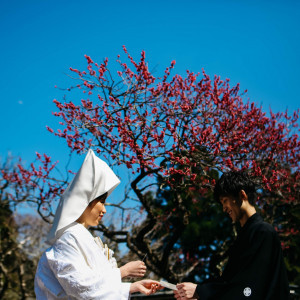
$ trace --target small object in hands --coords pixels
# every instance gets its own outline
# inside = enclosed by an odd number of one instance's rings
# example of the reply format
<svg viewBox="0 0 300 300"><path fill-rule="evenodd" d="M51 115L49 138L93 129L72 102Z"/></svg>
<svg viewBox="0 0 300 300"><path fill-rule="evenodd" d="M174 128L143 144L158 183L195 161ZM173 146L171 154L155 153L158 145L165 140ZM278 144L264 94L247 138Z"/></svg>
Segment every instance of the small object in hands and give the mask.
<svg viewBox="0 0 300 300"><path fill-rule="evenodd" d="M147 253L146 253L142 260L142 263L144 261L147 256Z"/></svg>
<svg viewBox="0 0 300 300"><path fill-rule="evenodd" d="M177 290L177 289L176 285L169 283L165 281L160 281L161 286L162 286L169 289L173 290Z"/></svg>

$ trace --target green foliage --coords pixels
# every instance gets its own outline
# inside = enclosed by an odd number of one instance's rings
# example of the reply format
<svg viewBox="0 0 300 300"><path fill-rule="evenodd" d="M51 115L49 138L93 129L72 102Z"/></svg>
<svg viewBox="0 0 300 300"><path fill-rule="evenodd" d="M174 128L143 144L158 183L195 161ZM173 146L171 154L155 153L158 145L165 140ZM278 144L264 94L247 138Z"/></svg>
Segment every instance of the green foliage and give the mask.
<svg viewBox="0 0 300 300"><path fill-rule="evenodd" d="M34 288L33 284L34 282L35 266L32 261L28 259L21 249L17 241L17 226L14 220L12 212L9 207L8 202L4 201L0 199L0 299L27 299L30 297L34 297Z"/></svg>

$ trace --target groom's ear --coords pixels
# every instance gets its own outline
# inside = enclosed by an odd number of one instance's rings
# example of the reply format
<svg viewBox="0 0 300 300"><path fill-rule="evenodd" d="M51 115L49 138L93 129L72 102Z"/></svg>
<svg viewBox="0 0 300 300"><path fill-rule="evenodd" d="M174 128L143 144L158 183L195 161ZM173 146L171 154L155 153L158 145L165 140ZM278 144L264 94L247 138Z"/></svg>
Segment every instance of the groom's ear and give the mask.
<svg viewBox="0 0 300 300"><path fill-rule="evenodd" d="M241 202L244 201L248 201L248 197L245 191L243 190L242 189L239 193L239 198Z"/></svg>

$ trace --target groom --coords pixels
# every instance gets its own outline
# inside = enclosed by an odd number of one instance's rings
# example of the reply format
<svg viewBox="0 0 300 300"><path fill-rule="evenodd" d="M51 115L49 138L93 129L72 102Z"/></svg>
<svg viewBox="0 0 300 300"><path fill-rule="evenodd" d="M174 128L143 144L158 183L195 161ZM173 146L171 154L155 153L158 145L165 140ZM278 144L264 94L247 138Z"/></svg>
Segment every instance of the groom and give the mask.
<svg viewBox="0 0 300 300"><path fill-rule="evenodd" d="M259 300L276 299L280 299L284 300L289 298L289 286L280 243L277 233L271 225L263 221L262 217L257 213L255 208L256 194L255 184L246 173L232 171L223 174L215 186L214 193L215 200L220 201L223 207L223 211L229 215L233 222L239 222L242 227L233 245L229 250L229 259L222 275L218 278L209 282L201 284L196 284L188 282L177 284L177 291L174 291L175 298L180 300L189 299L221 299L225 300L252 299Z"/></svg>

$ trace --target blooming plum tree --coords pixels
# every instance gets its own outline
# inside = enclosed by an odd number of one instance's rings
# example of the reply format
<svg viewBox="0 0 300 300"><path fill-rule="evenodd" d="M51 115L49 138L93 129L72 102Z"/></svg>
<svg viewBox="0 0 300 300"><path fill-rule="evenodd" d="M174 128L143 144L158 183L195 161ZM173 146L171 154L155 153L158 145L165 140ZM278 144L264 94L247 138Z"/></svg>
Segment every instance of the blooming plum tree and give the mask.
<svg viewBox="0 0 300 300"><path fill-rule="evenodd" d="M125 62L118 55L117 62L120 68L116 74L112 74L106 58L100 65L87 56L87 70L70 69L72 78L78 83L66 90L77 99L69 102L54 100L57 110L54 114L60 119L60 126L55 130L48 127L49 131L59 137L64 139L72 152L85 153L89 147L107 158L111 163L126 166L130 172L132 177L130 184L140 209L144 216L143 221L132 227L131 234L126 230L120 230L114 233L102 225L101 229L108 236L118 241L127 242L128 247L142 257L147 253L147 265L157 274L170 280L179 280L186 276L196 267L197 263L174 270L170 266L180 258L176 253L176 246L190 219L192 206L185 204L188 194L195 208L204 198L211 204L211 191L220 173L232 169L246 170L253 175L261 189L261 193L258 205L269 220L277 225L282 237L283 245L287 250L292 247L291 238L298 236L299 218L288 213L299 208L299 197L300 175L299 171L300 149L298 122L299 110L291 114L287 111L282 113L265 112L253 102L246 100L246 91L240 92L239 83L231 88L229 79L222 80L218 75L211 79L205 72L197 73L186 71L186 76L170 75L175 66L174 60L160 77L151 73L143 50L139 60L135 61L124 46ZM2 179L14 184L15 194L10 196L10 200L19 201L25 199L36 202L40 214L46 219L52 216L51 203L63 190L68 180L57 181L49 175L55 166L47 155L37 155L40 166L32 165L26 170L20 163L13 172L2 171ZM163 190L172 191L172 205L158 208L154 203L155 197ZM200 258L196 256L188 259L195 261ZM74 91L83 92L80 98ZM165 233L157 236L158 229Z"/></svg>

